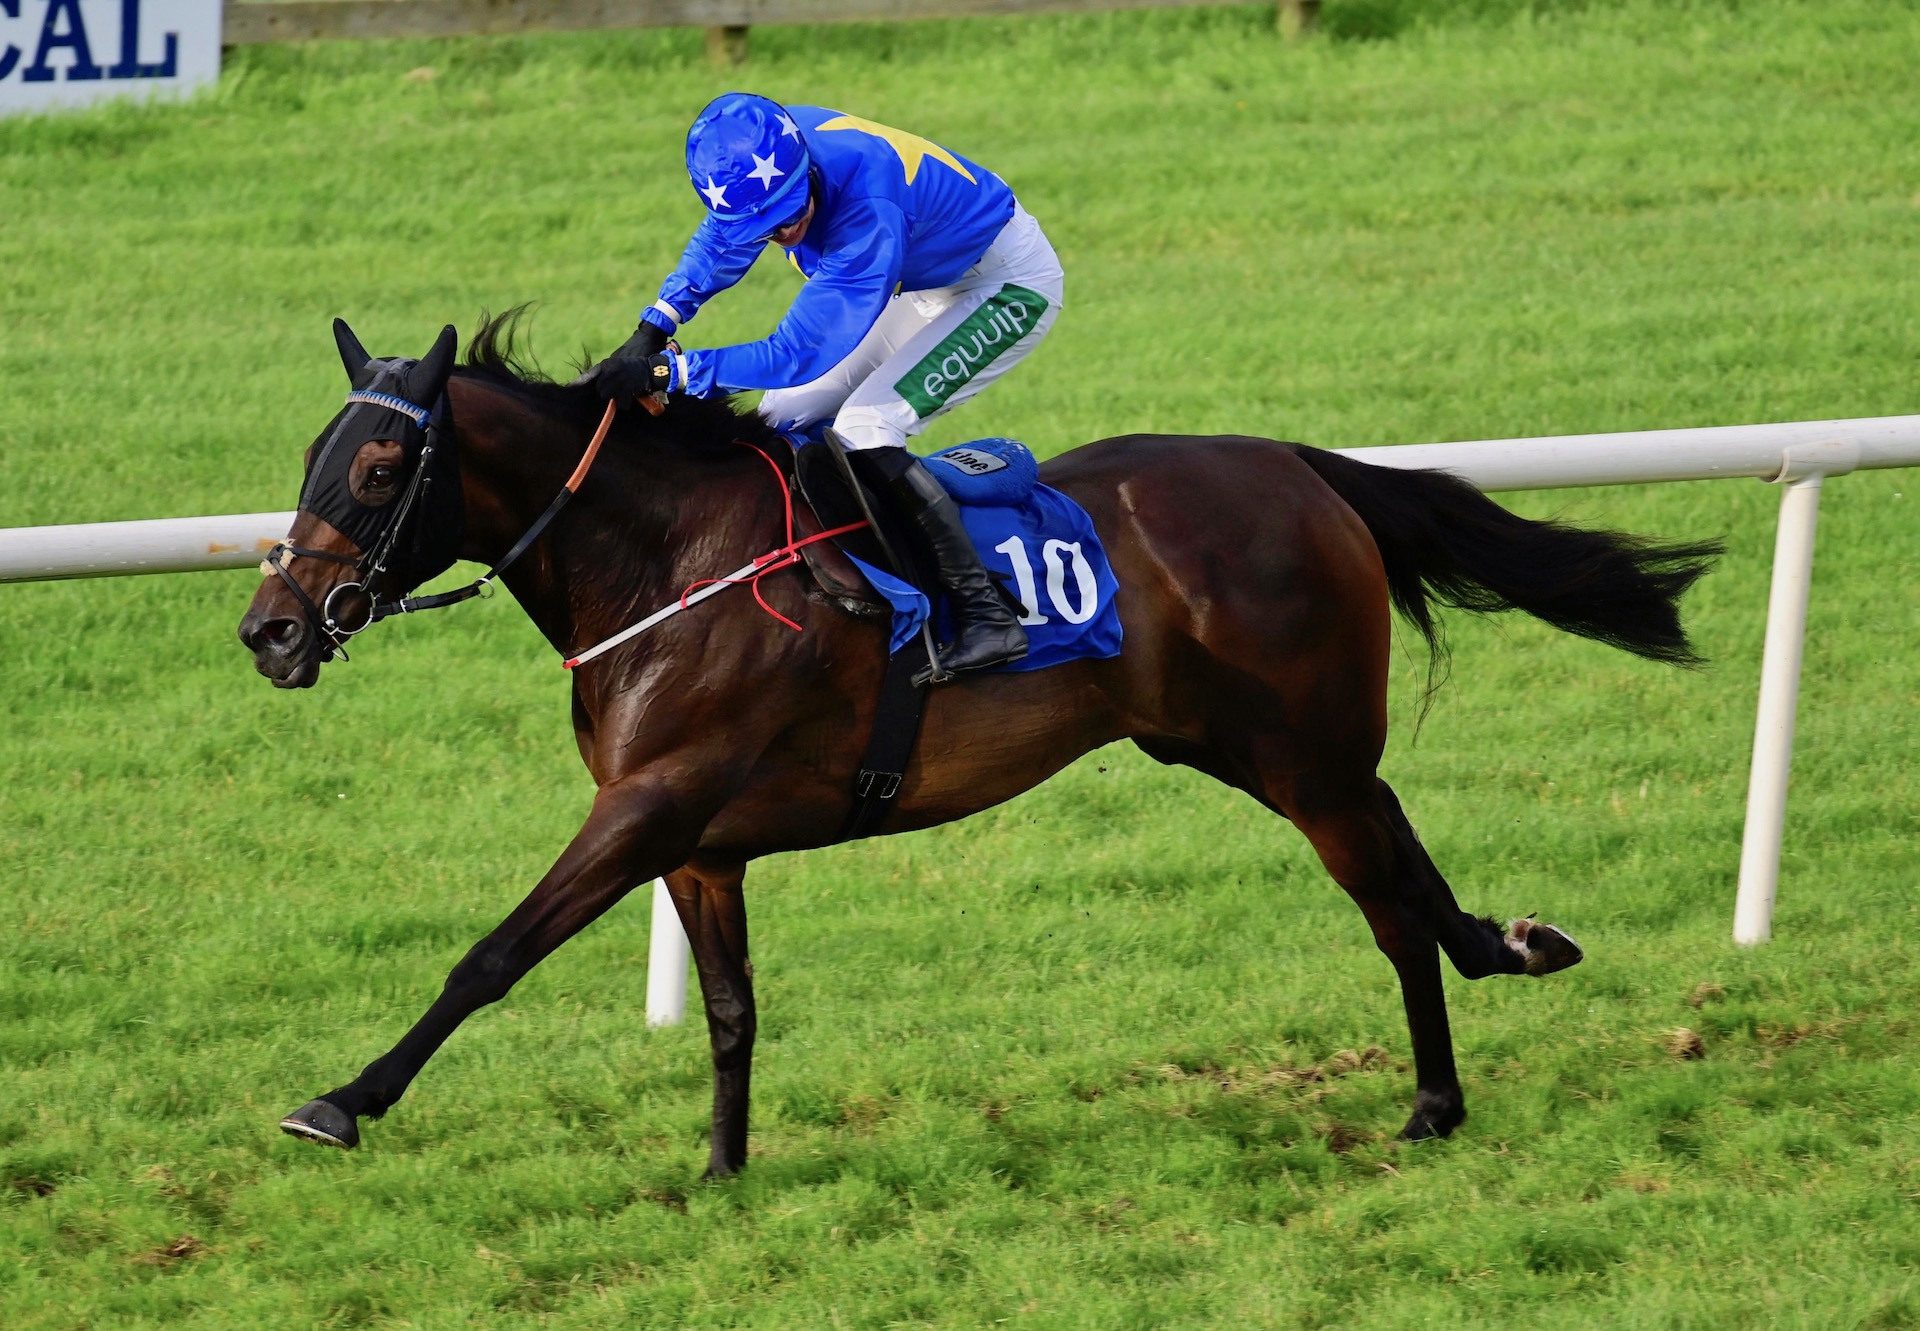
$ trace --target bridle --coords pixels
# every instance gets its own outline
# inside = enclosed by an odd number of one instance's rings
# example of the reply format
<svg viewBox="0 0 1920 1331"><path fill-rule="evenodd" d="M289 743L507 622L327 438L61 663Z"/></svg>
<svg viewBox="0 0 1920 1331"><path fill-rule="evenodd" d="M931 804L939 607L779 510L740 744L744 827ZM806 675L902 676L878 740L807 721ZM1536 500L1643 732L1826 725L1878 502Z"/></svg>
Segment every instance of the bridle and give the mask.
<svg viewBox="0 0 1920 1331"><path fill-rule="evenodd" d="M404 492L388 509L387 520L371 545L358 556L307 548L283 539L267 552L261 568L276 573L301 607L309 627L320 643L320 661L347 660L346 642L384 618L446 607L490 593L492 585L539 537L580 487L606 438L617 408L611 399L580 463L555 498L505 555L482 576L461 588L422 597L402 596L384 603L375 589L375 581L386 576L410 517L417 511L431 483L430 466L441 435L435 412L390 393L357 389L346 396L346 403L378 406L408 416L426 436ZM333 586L319 605L291 574L284 561L288 555L347 565L354 569L353 578ZM358 614L352 613L353 600L341 605L342 596L359 596Z"/></svg>

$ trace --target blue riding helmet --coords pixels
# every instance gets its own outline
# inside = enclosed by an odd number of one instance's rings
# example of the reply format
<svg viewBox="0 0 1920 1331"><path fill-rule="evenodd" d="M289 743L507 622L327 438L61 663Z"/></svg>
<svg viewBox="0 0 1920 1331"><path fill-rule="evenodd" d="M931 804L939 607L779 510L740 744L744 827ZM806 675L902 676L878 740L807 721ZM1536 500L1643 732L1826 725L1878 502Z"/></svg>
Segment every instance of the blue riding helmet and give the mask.
<svg viewBox="0 0 1920 1331"><path fill-rule="evenodd" d="M743 244L760 243L804 212L808 197L805 183L812 165L806 143L796 123L778 103L755 94L734 92L715 98L694 120L686 139L686 164L692 184L727 241Z"/></svg>

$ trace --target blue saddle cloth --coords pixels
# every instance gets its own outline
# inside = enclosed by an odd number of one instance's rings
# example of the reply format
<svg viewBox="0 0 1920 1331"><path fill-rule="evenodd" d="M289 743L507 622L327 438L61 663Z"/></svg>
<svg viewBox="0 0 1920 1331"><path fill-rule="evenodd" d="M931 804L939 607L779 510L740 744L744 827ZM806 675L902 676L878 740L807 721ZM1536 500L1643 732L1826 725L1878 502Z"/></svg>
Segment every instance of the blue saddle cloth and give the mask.
<svg viewBox="0 0 1920 1331"><path fill-rule="evenodd" d="M1074 659L1103 659L1120 655L1123 633L1114 598L1119 586L1086 510L1060 492L1037 482L1037 465L1030 450L1016 440L981 439L928 456L926 467L954 497L984 565L1024 606L1021 622L1029 637L1029 654L999 670L1014 672L1038 670ZM863 574L894 609L890 649L896 651L913 639L932 612L926 595L892 575L855 559ZM943 604L934 626L936 639L947 641L952 631L950 613Z"/></svg>

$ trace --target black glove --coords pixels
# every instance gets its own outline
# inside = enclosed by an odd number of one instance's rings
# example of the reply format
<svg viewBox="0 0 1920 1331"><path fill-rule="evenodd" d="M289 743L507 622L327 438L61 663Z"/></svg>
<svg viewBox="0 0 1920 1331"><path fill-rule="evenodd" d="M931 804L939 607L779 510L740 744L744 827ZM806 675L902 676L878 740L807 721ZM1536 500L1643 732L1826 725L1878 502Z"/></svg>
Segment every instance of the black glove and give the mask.
<svg viewBox="0 0 1920 1331"><path fill-rule="evenodd" d="M627 401L667 391L673 377L673 358L662 351L646 357L611 357L596 368L592 382L603 400Z"/></svg>
<svg viewBox="0 0 1920 1331"><path fill-rule="evenodd" d="M603 399L627 400L665 390L671 378L671 360L663 353L670 335L644 319L625 343L591 371L591 380Z"/></svg>
<svg viewBox="0 0 1920 1331"><path fill-rule="evenodd" d="M633 358L646 358L666 349L670 334L649 321L642 320L634 332L621 347L616 350L609 359L626 357Z"/></svg>

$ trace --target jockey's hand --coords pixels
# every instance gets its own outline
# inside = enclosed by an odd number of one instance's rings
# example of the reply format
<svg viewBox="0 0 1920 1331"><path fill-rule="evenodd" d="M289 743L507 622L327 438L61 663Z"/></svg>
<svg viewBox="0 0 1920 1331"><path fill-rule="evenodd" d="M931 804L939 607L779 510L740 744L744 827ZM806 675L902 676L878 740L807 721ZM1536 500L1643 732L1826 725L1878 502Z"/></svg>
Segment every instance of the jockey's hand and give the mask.
<svg viewBox="0 0 1920 1331"><path fill-rule="evenodd" d="M632 335L608 358L645 358L665 350L669 340L669 333L650 322L642 320Z"/></svg>
<svg viewBox="0 0 1920 1331"><path fill-rule="evenodd" d="M664 351L642 356L625 356L618 353L596 367L593 376L593 383L601 398L625 402L667 391L672 383L674 366L673 357Z"/></svg>

